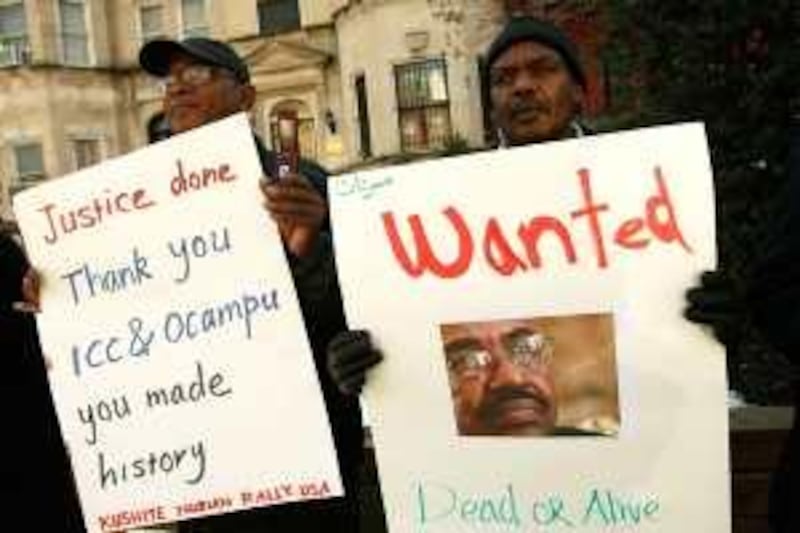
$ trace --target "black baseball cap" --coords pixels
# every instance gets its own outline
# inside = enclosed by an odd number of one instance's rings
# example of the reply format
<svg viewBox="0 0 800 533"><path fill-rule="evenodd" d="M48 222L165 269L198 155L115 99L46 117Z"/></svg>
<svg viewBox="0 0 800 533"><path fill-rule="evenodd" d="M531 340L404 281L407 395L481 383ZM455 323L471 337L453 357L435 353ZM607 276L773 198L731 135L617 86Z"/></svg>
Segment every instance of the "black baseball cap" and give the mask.
<svg viewBox="0 0 800 533"><path fill-rule="evenodd" d="M226 69L234 74L237 80L243 83L249 83L250 77L247 65L231 46L223 42L212 39L197 37L190 37L181 41L167 40L152 40L143 46L139 54L139 61L142 68L147 72L159 77L167 76L171 59L175 54L183 54L191 57L202 63Z"/></svg>
<svg viewBox="0 0 800 533"><path fill-rule="evenodd" d="M530 41L535 41L552 49L559 53L573 78L577 82L584 88L586 87L586 77L580 62L577 48L571 40L557 27L546 21L528 16L516 16L511 18L503 29L490 45L486 54L486 66L487 74L492 65L500 55L513 45L519 42Z"/></svg>

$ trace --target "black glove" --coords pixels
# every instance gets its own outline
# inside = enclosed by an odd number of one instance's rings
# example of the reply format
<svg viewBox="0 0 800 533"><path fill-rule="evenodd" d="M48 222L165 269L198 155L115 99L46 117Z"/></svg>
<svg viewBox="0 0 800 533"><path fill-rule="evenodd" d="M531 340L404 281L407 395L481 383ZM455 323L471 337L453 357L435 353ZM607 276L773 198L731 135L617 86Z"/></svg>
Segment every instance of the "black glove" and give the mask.
<svg viewBox="0 0 800 533"><path fill-rule="evenodd" d="M726 272L722 270L716 271L707 271L702 274L700 280L700 285L690 289L685 293L688 304L683 315L690 321L711 327L715 337L722 343L728 347L735 347L739 340L743 330L746 306L744 292Z"/></svg>
<svg viewBox="0 0 800 533"><path fill-rule="evenodd" d="M332 378L341 392L345 394L355 395L359 394L366 380L366 371L382 360L382 354L372 345L368 331L362 330L347 330L339 333L329 342L327 349L327 367Z"/></svg>

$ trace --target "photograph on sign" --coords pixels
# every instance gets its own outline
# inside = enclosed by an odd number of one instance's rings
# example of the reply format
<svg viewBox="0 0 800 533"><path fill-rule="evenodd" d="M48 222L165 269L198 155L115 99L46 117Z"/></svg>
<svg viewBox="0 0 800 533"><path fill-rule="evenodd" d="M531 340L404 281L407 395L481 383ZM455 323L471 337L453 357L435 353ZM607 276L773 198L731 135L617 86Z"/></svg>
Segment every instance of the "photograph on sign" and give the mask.
<svg viewBox="0 0 800 533"><path fill-rule="evenodd" d="M620 428L612 317L607 314L557 317L540 317L440 325L440 332L457 430L461 436L516 436L521 437L574 435L593 436L615 436Z"/></svg>

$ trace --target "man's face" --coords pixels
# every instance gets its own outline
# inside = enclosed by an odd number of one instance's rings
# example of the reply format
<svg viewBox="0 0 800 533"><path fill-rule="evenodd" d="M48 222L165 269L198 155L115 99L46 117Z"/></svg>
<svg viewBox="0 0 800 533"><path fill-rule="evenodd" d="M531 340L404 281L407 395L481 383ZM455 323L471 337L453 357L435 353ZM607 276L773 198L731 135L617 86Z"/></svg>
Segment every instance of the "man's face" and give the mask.
<svg viewBox="0 0 800 533"><path fill-rule="evenodd" d="M548 340L525 321L497 321L499 322L444 325L441 329L447 362L452 396L459 433L463 435L540 435L548 433L556 426L556 400L549 364L551 348Z"/></svg>
<svg viewBox="0 0 800 533"><path fill-rule="evenodd" d="M170 62L164 99L164 112L172 133L180 133L220 119L240 111L249 109L252 104L252 87L238 82L232 73L224 69L200 64L188 56L179 54L172 57Z"/></svg>
<svg viewBox="0 0 800 533"><path fill-rule="evenodd" d="M509 47L496 59L490 69L489 76L492 113L495 125L503 131L512 146L560 139L568 136L570 123L579 111L582 97L580 86L575 82L558 52L544 45L531 41L522 41Z"/></svg>

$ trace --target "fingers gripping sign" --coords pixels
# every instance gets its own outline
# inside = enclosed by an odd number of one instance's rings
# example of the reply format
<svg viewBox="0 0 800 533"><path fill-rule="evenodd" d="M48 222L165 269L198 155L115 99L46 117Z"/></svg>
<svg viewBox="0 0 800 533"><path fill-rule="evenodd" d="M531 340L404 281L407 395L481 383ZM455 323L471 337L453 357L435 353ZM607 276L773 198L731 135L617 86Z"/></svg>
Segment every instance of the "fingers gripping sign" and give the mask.
<svg viewBox="0 0 800 533"><path fill-rule="evenodd" d="M306 177L301 174L290 174L278 180L261 180L260 185L264 198L263 205L277 225L285 245L292 254L300 258L307 256L311 251L318 236L327 214L327 206L325 200Z"/></svg>

